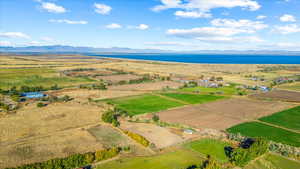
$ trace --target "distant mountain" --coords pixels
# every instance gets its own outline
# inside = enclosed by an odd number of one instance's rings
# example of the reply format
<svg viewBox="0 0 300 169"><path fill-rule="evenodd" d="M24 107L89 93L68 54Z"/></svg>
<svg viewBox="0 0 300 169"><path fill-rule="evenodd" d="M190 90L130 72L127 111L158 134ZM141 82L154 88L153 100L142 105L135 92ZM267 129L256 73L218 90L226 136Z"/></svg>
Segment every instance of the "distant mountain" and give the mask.
<svg viewBox="0 0 300 169"><path fill-rule="evenodd" d="M300 56L300 51L268 50L258 50L260 51L254 50L241 51L231 50L210 50L188 51L173 51L169 50L149 49L141 49L121 48L117 47L109 48L105 48L83 47L68 46L58 45L54 45L52 46L38 46L16 47L10 47L0 46L0 53L6 53L29 54L44 54L48 53L53 54L87 54L91 55L96 54L123 54L121 53L127 54L129 53L134 54L138 54L142 53L147 54L160 54L164 53L181 54L250 54L285 55L296 55Z"/></svg>

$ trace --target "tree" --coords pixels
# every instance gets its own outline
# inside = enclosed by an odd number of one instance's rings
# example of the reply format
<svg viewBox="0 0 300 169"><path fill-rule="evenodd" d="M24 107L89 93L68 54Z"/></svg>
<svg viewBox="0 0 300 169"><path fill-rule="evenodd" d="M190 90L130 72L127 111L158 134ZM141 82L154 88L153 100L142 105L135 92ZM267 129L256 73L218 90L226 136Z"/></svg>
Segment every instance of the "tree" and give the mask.
<svg viewBox="0 0 300 169"><path fill-rule="evenodd" d="M159 120L159 116L155 114L154 114L152 118L152 119L154 122L158 122Z"/></svg>

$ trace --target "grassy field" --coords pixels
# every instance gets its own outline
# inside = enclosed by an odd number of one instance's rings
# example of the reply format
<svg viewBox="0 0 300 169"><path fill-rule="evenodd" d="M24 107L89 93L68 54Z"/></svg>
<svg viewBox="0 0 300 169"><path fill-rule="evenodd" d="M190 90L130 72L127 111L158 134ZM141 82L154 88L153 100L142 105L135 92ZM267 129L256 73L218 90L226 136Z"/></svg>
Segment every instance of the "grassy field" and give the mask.
<svg viewBox="0 0 300 169"><path fill-rule="evenodd" d="M257 122L246 122L248 123L243 123L232 127L226 130L231 133L240 133L245 136L254 137L261 137L278 142L298 147L300 147L300 134L288 131L283 129L270 126Z"/></svg>
<svg viewBox="0 0 300 169"><path fill-rule="evenodd" d="M126 158L109 162L98 166L95 168L100 169L182 169L186 168L191 165L198 164L200 164L203 159L200 155L199 153L187 150L177 150L177 151L161 154L149 157L142 157Z"/></svg>
<svg viewBox="0 0 300 169"><path fill-rule="evenodd" d="M136 96L121 98L115 99L111 99L103 100L108 102L109 103L113 104L122 109L127 111L130 115L135 115L153 112L156 112L174 107L183 106L184 104L178 102L165 99L159 96L149 94L145 94L145 95Z"/></svg>
<svg viewBox="0 0 300 169"><path fill-rule="evenodd" d="M300 130L300 106L299 106L286 110L282 111L266 117L260 118L259 120L269 123L274 124L280 126L281 126L292 129Z"/></svg>
<svg viewBox="0 0 300 169"><path fill-rule="evenodd" d="M226 98L223 96L207 95L190 94L174 93L163 93L162 95L169 97L186 102L192 104L197 104L204 103L217 100L219 99Z"/></svg>
<svg viewBox="0 0 300 169"><path fill-rule="evenodd" d="M300 167L300 162L295 162L297 161L290 160L278 155L272 154L267 154L262 158L260 158L255 161L249 163L245 168L246 169L268 169L272 168L277 169L299 169Z"/></svg>
<svg viewBox="0 0 300 169"><path fill-rule="evenodd" d="M225 154L224 147L229 146L230 146L230 144L219 140L211 139L202 139L200 140L191 142L186 144L185 146L192 149L193 150L205 155L209 155L214 158L220 161L221 162L227 162L228 160L228 159Z"/></svg>
<svg viewBox="0 0 300 169"><path fill-rule="evenodd" d="M227 95L232 95L237 94L238 91L237 90L235 87L236 86L231 85L233 86L228 86L228 87L226 86L218 88L209 88L200 86L191 88L185 88L179 89L179 91L186 92L198 92L202 94L203 92L203 94L216 93L221 93Z"/></svg>
<svg viewBox="0 0 300 169"><path fill-rule="evenodd" d="M23 69L1 69L0 72L0 79L4 79L0 81L0 88L2 89L6 89L10 88L14 86L19 87L24 85L29 86L39 86L48 87L52 86L56 84L60 86L71 86L76 84L92 82L95 81L87 78L78 78L64 77L60 77L58 73L54 70L53 69L41 68L25 68Z"/></svg>

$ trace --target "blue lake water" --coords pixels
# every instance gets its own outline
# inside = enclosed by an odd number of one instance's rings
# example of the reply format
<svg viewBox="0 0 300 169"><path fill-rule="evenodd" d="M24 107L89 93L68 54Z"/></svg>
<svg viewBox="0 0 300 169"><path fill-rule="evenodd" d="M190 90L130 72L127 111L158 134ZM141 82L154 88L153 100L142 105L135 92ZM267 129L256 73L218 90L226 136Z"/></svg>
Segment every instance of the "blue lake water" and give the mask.
<svg viewBox="0 0 300 169"><path fill-rule="evenodd" d="M299 56L289 55L231 55L225 54L227 55L215 54L113 54L111 55L95 55L98 56L108 57L115 58L133 59L142 60L165 61L177 62L194 63L202 63L229 64L300 64L300 54Z"/></svg>

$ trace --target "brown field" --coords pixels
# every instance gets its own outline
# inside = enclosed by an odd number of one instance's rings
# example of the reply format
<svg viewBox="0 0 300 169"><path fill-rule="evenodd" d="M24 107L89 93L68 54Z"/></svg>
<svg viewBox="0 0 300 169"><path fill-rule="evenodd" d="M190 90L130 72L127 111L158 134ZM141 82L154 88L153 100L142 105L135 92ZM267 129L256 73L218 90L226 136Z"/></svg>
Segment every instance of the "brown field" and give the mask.
<svg viewBox="0 0 300 169"><path fill-rule="evenodd" d="M117 90L121 91L121 90L142 91L149 91L160 90L167 87L175 89L183 85L180 83L169 81L162 81L160 82L153 82L137 84L131 84L125 85L111 86L107 87L111 90Z"/></svg>
<svg viewBox="0 0 300 169"><path fill-rule="evenodd" d="M251 96L251 97L261 99L268 99L284 101L291 102L300 102L300 92L289 91L285 90L273 90L273 91L265 93L256 94Z"/></svg>
<svg viewBox="0 0 300 169"><path fill-rule="evenodd" d="M130 74L122 74L120 75L101 76L98 76L97 79L102 79L102 80L110 82L114 84L119 82L122 81L136 80L141 78L141 76L138 76Z"/></svg>
<svg viewBox="0 0 300 169"><path fill-rule="evenodd" d="M121 128L141 135L151 142L155 144L156 148L162 148L170 146L183 141L183 139L179 136L171 132L166 128L160 127L153 124L137 123L131 123L123 121L121 123Z"/></svg>
<svg viewBox="0 0 300 169"><path fill-rule="evenodd" d="M96 70L92 71L87 71L73 72L69 72L68 75L71 76L91 76L104 75L104 76L108 75L112 75L114 73L113 71L105 70Z"/></svg>
<svg viewBox="0 0 300 169"><path fill-rule="evenodd" d="M142 91L130 91L106 90L95 90L81 89L77 89L73 88L75 89L64 89L56 91L48 92L48 94L59 96L68 95L73 98L77 101L83 102L87 102L88 100L88 98L96 99L97 100L120 97L136 95L146 93Z"/></svg>
<svg viewBox="0 0 300 169"><path fill-rule="evenodd" d="M293 106L292 104L277 102L262 101L246 99L238 98L233 98L231 99L223 100L202 104L193 106L189 106L160 112L159 116L161 120L166 122L183 124L200 129L207 128L224 130L225 129L232 126L245 121L258 118L267 115L289 108Z"/></svg>

